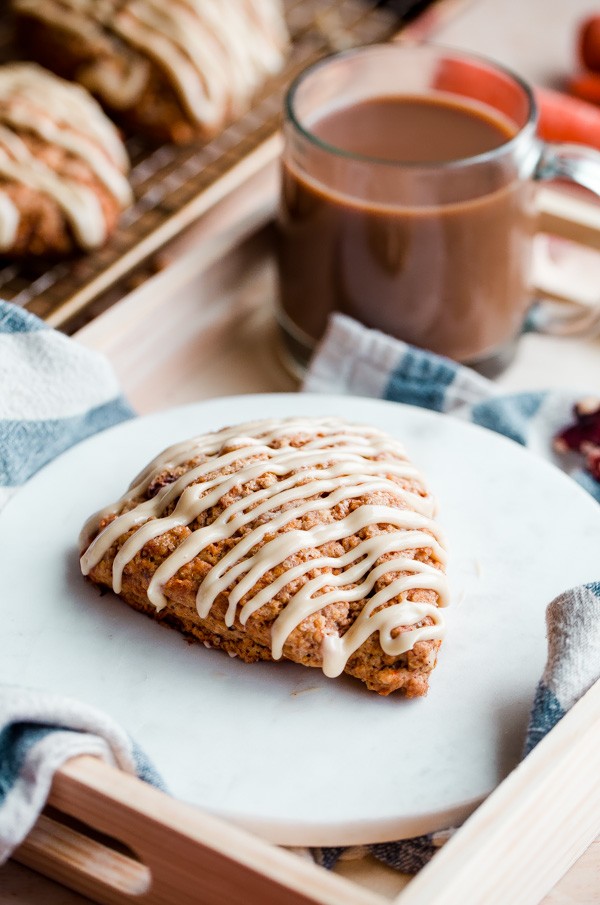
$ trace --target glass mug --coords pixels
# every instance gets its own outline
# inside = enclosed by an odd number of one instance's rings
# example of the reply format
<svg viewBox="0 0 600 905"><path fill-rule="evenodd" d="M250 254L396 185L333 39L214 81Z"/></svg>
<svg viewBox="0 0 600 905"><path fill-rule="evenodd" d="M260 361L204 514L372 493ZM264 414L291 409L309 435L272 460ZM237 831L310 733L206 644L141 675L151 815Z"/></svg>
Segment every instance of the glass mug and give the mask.
<svg viewBox="0 0 600 905"><path fill-rule="evenodd" d="M281 201L278 219L279 323L286 350L297 364L305 365L334 310L409 342L494 374L508 361L532 300L530 286L533 240L536 230L535 182L558 178L575 182L597 193L600 188L600 155L582 146L545 144L536 138L537 109L531 90L520 78L489 60L448 48L392 44L367 46L328 58L305 70L289 88L285 110Z"/></svg>

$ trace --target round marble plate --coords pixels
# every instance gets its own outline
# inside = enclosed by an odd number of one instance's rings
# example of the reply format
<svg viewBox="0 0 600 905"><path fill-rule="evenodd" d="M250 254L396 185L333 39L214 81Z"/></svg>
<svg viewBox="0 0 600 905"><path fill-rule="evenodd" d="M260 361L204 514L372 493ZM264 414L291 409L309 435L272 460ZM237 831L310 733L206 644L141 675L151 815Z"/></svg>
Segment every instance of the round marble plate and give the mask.
<svg viewBox="0 0 600 905"><path fill-rule="evenodd" d="M3 591L1 602L0 680L64 692L102 708L123 724L152 758L173 794L249 828L276 842L295 845L347 844L385 841L430 831L465 817L519 761L532 696L545 661L545 606L559 591L596 578L600 543L600 507L562 473L500 436L451 418L404 405L356 398L282 394L218 399L141 418L95 436L54 461L23 488L0 515ZM76 545L79 529L89 513L117 497L142 466L166 445L197 433L244 420L292 415L334 414L376 425L401 439L437 495L451 551L452 606L446 611L447 635L426 699L380 698L349 677L326 679L320 671L285 662L247 665L184 639L87 584L79 573Z"/></svg>

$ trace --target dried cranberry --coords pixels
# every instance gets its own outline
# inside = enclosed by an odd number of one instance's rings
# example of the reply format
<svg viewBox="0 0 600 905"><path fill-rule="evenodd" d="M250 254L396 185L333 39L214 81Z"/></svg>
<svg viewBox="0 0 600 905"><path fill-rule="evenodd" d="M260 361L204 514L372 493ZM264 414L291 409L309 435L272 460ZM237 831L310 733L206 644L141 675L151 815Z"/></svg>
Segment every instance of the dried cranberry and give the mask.
<svg viewBox="0 0 600 905"><path fill-rule="evenodd" d="M600 399L589 397L578 402L574 407L573 413L576 423L568 427L556 436L554 442L554 447L557 452L562 453L569 451L579 452L586 456L586 467L596 479L600 481Z"/></svg>
<svg viewBox="0 0 600 905"><path fill-rule="evenodd" d="M600 446L596 446L586 454L586 465L588 470L597 481L600 481Z"/></svg>

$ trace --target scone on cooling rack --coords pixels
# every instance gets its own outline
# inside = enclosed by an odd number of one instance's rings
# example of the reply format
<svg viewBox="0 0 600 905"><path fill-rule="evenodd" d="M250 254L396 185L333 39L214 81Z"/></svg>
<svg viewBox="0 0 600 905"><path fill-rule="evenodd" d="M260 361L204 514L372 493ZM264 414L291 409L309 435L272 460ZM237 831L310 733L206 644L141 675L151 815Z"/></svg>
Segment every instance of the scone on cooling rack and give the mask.
<svg viewBox="0 0 600 905"><path fill-rule="evenodd" d="M102 0L12 0L22 44L30 56L62 76L79 81L109 109L118 115L126 127L161 140L186 142L196 138L207 139L217 134L228 120L242 112L265 79L281 69L289 42L280 0Z"/></svg>
<svg viewBox="0 0 600 905"><path fill-rule="evenodd" d="M0 67L0 256L15 257L66 254L76 249L90 250L102 245L115 227L121 212L131 201L131 190L126 176L129 166L125 148L115 128L94 99L81 87L67 82L34 64L10 63Z"/></svg>
<svg viewBox="0 0 600 905"><path fill-rule="evenodd" d="M417 470L410 464L400 443L378 430L331 418L296 418L242 424L179 443L155 458L131 485L123 497L89 519L81 533L82 571L96 584L114 590L127 604L207 644L250 662L283 658L322 670L332 678L346 671L383 696L395 691L410 697L425 695L444 631L441 609L448 601L443 537L434 519L435 503Z"/></svg>

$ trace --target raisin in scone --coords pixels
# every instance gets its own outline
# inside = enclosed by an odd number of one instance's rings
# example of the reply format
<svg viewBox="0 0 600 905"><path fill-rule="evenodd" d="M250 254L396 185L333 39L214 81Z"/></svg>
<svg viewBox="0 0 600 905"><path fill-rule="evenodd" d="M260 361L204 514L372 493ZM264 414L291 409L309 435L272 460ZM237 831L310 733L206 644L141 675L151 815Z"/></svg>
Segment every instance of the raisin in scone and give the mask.
<svg viewBox="0 0 600 905"><path fill-rule="evenodd" d="M82 571L96 584L114 590L128 604L206 643L250 662L283 658L321 669L332 678L346 671L383 696L398 690L409 698L425 694L443 634L442 608L448 601L443 537L434 519L435 501L398 442L377 429L330 418L251 421L172 446L150 463L120 500L90 518L81 533Z"/></svg>
<svg viewBox="0 0 600 905"><path fill-rule="evenodd" d="M280 0L102 0L12 0L21 41L30 56L60 75L80 82L130 128L162 140L186 142L196 138L207 139L221 130L226 122L244 109L264 79L282 69L288 38Z"/></svg>
<svg viewBox="0 0 600 905"><path fill-rule="evenodd" d="M18 257L27 255L62 254L78 249L88 250L101 246L114 228L122 210L131 201L131 190L126 176L129 166L126 151L115 128L94 99L81 87L67 82L34 64L13 63L0 66L0 255Z"/></svg>

